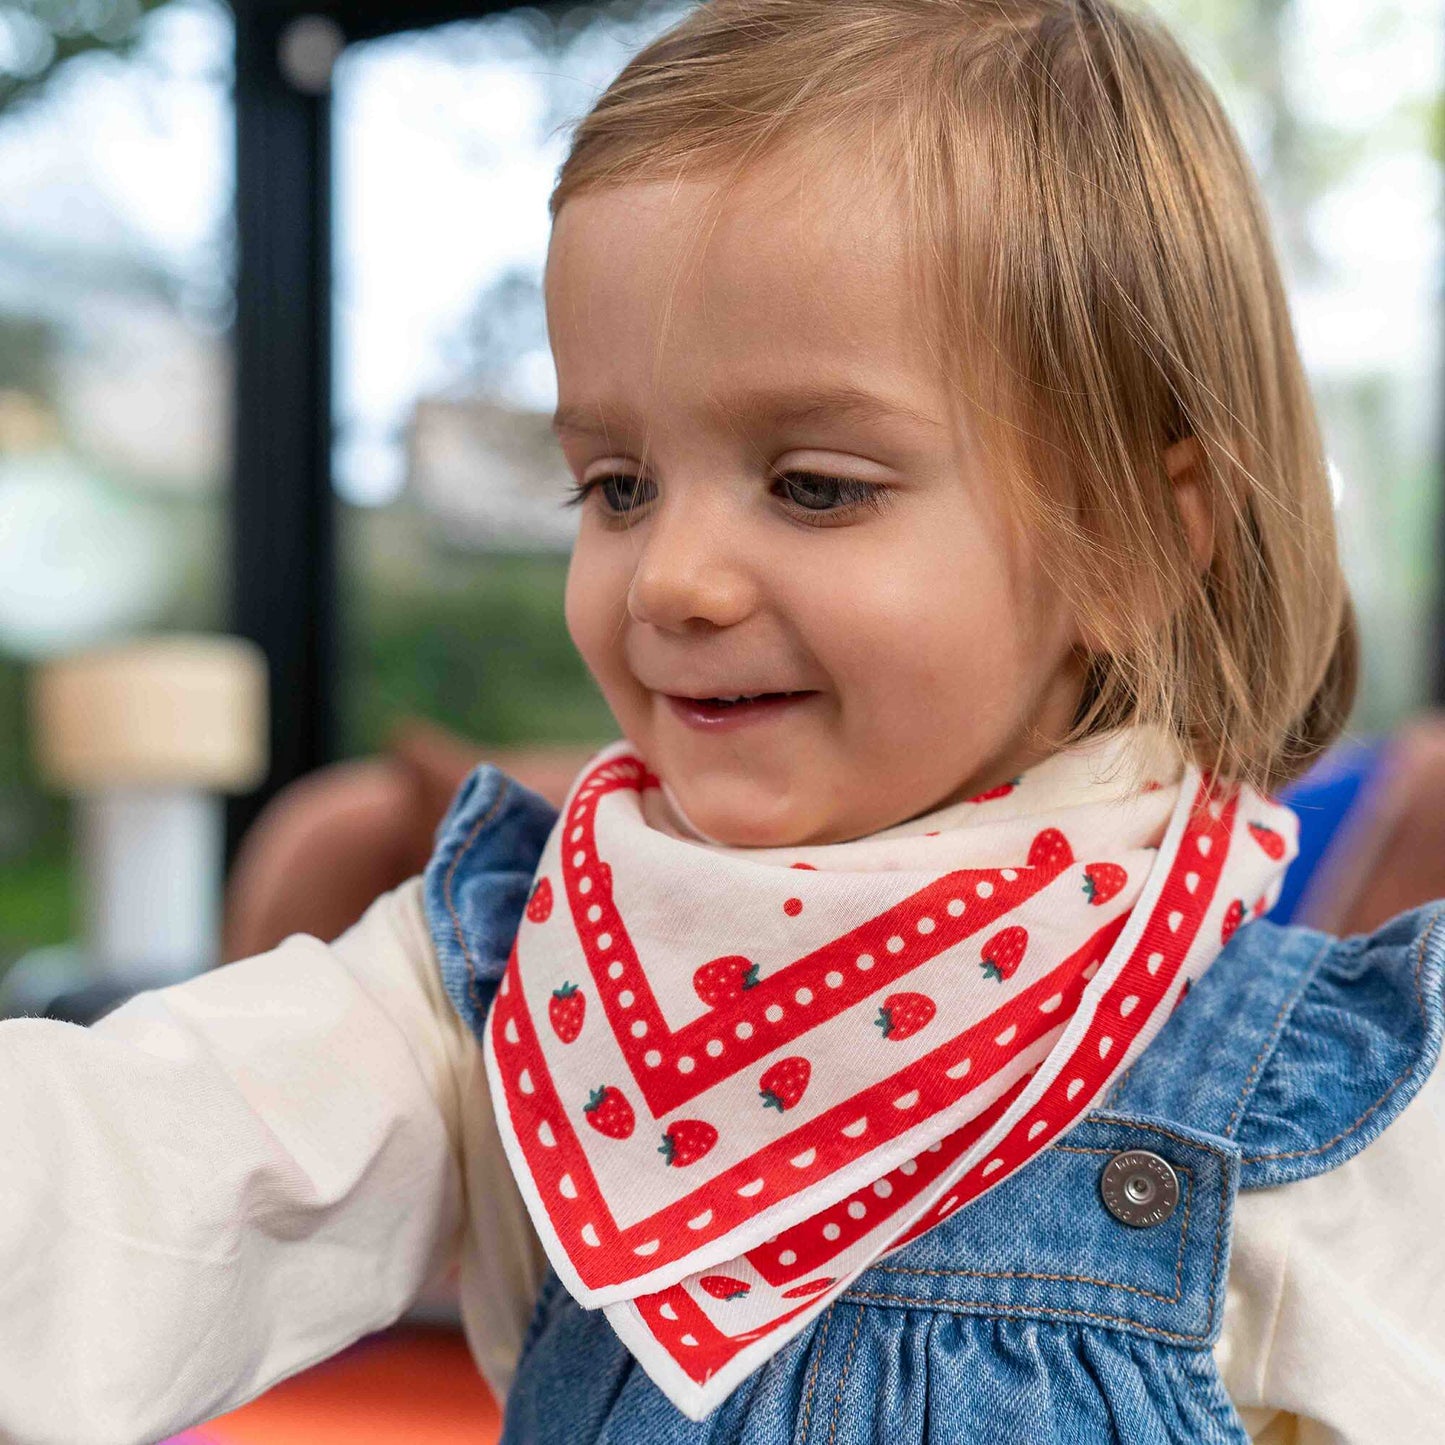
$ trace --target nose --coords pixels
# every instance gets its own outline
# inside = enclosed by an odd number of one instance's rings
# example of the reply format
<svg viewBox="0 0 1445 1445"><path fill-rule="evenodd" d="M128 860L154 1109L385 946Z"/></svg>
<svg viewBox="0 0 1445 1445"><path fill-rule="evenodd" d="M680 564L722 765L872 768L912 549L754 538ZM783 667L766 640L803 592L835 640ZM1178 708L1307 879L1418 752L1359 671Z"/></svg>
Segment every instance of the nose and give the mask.
<svg viewBox="0 0 1445 1445"><path fill-rule="evenodd" d="M657 508L643 525L645 535L626 598L631 619L676 631L697 620L720 627L734 625L757 606L756 581L747 564L746 540L738 534L736 522L721 515L721 510L675 506Z"/></svg>

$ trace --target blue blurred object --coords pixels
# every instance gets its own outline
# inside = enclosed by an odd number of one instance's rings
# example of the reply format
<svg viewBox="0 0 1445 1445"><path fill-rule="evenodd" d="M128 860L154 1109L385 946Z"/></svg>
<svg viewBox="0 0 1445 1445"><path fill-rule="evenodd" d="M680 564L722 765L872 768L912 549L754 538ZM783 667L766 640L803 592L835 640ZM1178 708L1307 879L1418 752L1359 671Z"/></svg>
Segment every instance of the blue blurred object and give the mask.
<svg viewBox="0 0 1445 1445"><path fill-rule="evenodd" d="M1300 825L1299 854L1288 870L1279 899L1269 913L1272 923L1290 925L1315 871L1349 813L1382 766L1388 750L1389 736L1338 744L1305 775L1281 791L1278 798L1298 813Z"/></svg>

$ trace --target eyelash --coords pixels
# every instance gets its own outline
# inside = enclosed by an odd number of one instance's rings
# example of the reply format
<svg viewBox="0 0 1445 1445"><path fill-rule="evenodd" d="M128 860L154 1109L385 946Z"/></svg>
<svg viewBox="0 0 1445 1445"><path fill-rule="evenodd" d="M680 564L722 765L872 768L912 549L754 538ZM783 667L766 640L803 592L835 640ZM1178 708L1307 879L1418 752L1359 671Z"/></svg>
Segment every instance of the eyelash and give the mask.
<svg viewBox="0 0 1445 1445"><path fill-rule="evenodd" d="M850 515L860 507L881 513L891 496L890 489L884 486L818 473L793 470L778 475L774 480L782 482L799 479L836 487L845 495L851 494L851 500L836 508L808 508L793 504L792 514L806 525L825 528L831 523L811 518ZM609 481L634 481L638 479L626 474L606 474L582 483L570 483L570 494L561 504L566 507L576 506L582 503L593 490ZM604 514L611 520L620 520L630 513L609 511Z"/></svg>

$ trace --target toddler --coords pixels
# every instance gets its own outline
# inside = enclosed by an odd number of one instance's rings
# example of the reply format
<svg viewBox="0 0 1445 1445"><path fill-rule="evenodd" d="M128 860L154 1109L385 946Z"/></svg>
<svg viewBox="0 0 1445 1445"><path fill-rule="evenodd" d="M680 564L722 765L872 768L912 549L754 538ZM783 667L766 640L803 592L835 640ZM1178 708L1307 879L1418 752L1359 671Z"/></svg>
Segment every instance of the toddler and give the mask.
<svg viewBox="0 0 1445 1445"><path fill-rule="evenodd" d="M0 1026L0 1438L28 1445L138 1445L220 1413L394 1319L456 1264L468 1342L519 1442L1429 1442L1445 1416L1445 1097L1437 1080L1445 906L1344 941L1264 921L1297 845L1294 816L1271 796L1338 736L1355 691L1356 633L1339 566L1323 452L1255 182L1214 96L1155 23L1103 0L710 0L633 59L580 125L554 191L545 298L560 395L556 423L580 512L565 601L568 630L619 724L555 809L492 765L478 768L451 806L430 865L331 946L306 938L127 1003L89 1030L31 1018Z"/></svg>

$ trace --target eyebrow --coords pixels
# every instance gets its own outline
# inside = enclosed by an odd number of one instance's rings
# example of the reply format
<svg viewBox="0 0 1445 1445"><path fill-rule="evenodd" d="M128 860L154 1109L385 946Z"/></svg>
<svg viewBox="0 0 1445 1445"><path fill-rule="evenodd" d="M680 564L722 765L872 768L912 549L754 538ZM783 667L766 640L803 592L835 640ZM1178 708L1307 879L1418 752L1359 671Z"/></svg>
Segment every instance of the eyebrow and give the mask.
<svg viewBox="0 0 1445 1445"><path fill-rule="evenodd" d="M930 427L941 427L940 421L898 400L887 399L857 387L844 385L818 388L803 388L781 392L774 390L747 392L735 398L729 406L715 408L718 412L734 418L794 425L831 419L861 422L905 419ZM552 430L558 434L605 435L610 431L601 406L581 404L559 406L552 419ZM629 426L635 422L634 414L626 407L617 409L617 420Z"/></svg>

